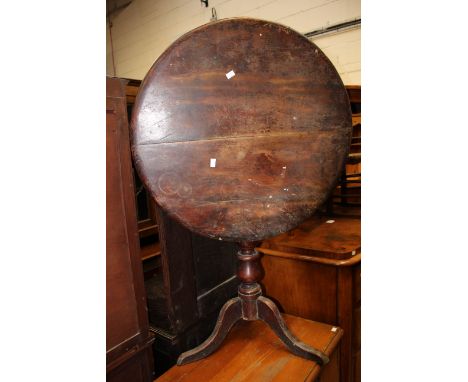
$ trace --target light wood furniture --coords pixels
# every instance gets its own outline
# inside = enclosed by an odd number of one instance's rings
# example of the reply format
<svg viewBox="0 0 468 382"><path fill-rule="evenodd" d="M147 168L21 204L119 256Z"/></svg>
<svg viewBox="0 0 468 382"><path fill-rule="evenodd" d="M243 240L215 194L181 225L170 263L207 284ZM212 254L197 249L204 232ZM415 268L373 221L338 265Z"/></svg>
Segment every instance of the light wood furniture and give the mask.
<svg viewBox="0 0 468 382"><path fill-rule="evenodd" d="M344 331L340 349L340 382L360 381L360 279L361 265L360 220L354 218L332 217L316 217L305 222L294 230L263 242L258 250L264 254L262 261L266 271L263 283L265 294L276 302L284 312L305 318L340 326Z"/></svg>
<svg viewBox="0 0 468 382"><path fill-rule="evenodd" d="M151 347L153 338L149 330L143 281L143 274L138 241L138 232L132 176L126 105L124 89L125 81L114 78L106 78L106 103L106 266L106 314L106 343L107 381L112 382L128 381L147 382L153 379L153 363Z"/></svg>
<svg viewBox="0 0 468 382"><path fill-rule="evenodd" d="M311 382L320 380L320 382L339 382L339 376L338 364L340 355L336 350L343 332L340 328L284 314L285 321L292 332L301 340L308 343L324 352L330 358L330 362L321 368L316 362L295 356L283 345L265 323L260 321L246 321L238 322L218 351L206 358L190 364L172 368L154 382L258 382L287 382L296 381Z"/></svg>

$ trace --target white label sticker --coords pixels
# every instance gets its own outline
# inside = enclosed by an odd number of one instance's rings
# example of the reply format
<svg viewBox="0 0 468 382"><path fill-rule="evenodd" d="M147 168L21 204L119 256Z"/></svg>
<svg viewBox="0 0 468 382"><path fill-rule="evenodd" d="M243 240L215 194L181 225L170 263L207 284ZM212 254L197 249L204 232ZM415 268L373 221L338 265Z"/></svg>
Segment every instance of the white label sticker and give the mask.
<svg viewBox="0 0 468 382"><path fill-rule="evenodd" d="M216 158L211 158L210 161L210 167L214 168L215 166L216 168Z"/></svg>
<svg viewBox="0 0 468 382"><path fill-rule="evenodd" d="M337 330L337 327L332 327L331 331L334 332L338 331Z"/></svg>
<svg viewBox="0 0 468 382"><path fill-rule="evenodd" d="M235 72L232 70L227 73L226 74L227 79L230 79L235 76Z"/></svg>
<svg viewBox="0 0 468 382"><path fill-rule="evenodd" d="M335 220L327 220L326 223L331 224L335 222Z"/></svg>

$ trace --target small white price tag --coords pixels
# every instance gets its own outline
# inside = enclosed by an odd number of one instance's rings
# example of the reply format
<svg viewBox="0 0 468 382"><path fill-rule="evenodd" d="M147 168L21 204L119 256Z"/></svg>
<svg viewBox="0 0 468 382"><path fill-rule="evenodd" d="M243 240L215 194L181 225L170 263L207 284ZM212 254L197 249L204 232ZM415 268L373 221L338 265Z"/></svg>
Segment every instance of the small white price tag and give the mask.
<svg viewBox="0 0 468 382"><path fill-rule="evenodd" d="M227 73L226 74L227 79L230 79L235 76L235 72L232 70Z"/></svg>
<svg viewBox="0 0 468 382"><path fill-rule="evenodd" d="M210 161L210 167L214 168L215 166L216 168L216 158L211 158Z"/></svg>

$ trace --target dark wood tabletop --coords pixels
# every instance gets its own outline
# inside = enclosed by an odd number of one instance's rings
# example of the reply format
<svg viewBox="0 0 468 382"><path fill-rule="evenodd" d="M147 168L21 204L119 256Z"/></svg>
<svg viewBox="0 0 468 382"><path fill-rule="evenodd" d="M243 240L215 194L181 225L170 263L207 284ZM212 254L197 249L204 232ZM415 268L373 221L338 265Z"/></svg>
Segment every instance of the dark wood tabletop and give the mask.
<svg viewBox="0 0 468 382"><path fill-rule="evenodd" d="M141 178L157 202L171 216L191 230L208 237L234 241L257 241L292 229L315 212L331 191L343 167L351 137L351 113L347 94L339 75L329 60L319 48L302 35L284 26L266 21L240 18L222 20L204 25L182 36L161 55L145 77L136 99L132 119L132 148L136 167Z"/></svg>

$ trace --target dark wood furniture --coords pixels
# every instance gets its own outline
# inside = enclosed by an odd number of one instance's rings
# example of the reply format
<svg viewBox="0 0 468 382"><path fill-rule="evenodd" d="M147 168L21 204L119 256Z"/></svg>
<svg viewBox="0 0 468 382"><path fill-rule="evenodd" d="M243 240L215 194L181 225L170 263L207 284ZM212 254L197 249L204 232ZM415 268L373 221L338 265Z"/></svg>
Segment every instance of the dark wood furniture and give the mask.
<svg viewBox="0 0 468 382"><path fill-rule="evenodd" d="M285 322L291 330L297 337L319 349L330 357L330 362L321 368L316 362L296 357L280 344L277 338L267 325L260 321L240 322L233 329L220 349L210 357L194 363L172 368L162 376L154 382L225 382L229 381L244 382L262 381L267 382L283 382L298 381L311 382L315 381L326 382L338 382L339 378L338 362L340 356L337 347L343 332L340 328L295 317L285 314Z"/></svg>
<svg viewBox="0 0 468 382"><path fill-rule="evenodd" d="M153 338L149 331L143 280L143 276L139 250L137 225L131 165L125 95L124 90L125 82L115 78L106 78L106 213L106 292L107 296L106 307L106 338L107 380L112 382L125 381L145 382L153 380L153 363L151 345Z"/></svg>
<svg viewBox="0 0 468 382"><path fill-rule="evenodd" d="M264 273L255 248L255 242L293 228L316 211L324 202L335 185L347 155L351 133L351 115L347 93L336 70L320 49L303 36L282 25L254 19L227 19L205 25L182 36L161 55L145 77L137 97L132 118L132 145L135 165L142 180L160 206L173 218L194 232L208 237L240 243L238 277L241 281L236 298L230 300L224 305L213 333L203 344L179 357L178 364L195 361L212 353L221 343L232 325L239 319L252 320L261 319L268 323L283 342L295 354L324 363L329 360L325 354L298 341L288 330L274 303L261 295L260 281Z"/></svg>
<svg viewBox="0 0 468 382"><path fill-rule="evenodd" d="M339 326L345 330L340 347L340 382L360 381L360 306L360 280L361 264L360 219L336 217L316 217L305 222L292 231L263 242L258 250L264 254L263 261L266 273L263 283L266 295L276 301L283 311L290 314Z"/></svg>
<svg viewBox="0 0 468 382"><path fill-rule="evenodd" d="M155 246L158 241L158 229L156 219L156 207L154 202L144 186L137 173L132 166L135 193L136 209L140 242L142 249L142 259L146 260L152 257L158 256L160 252L159 246ZM131 116L136 96L141 83L141 80L125 79L125 96L128 116Z"/></svg>
<svg viewBox="0 0 468 382"><path fill-rule="evenodd" d="M236 258L237 246L233 243L206 238L195 234L167 216L154 202L134 170L134 184L140 242L140 249L144 272L145 285L149 316L150 331L154 334L153 353L155 360L155 374L159 375L175 364L179 354L198 345L209 336L215 325L218 313L226 300L237 294L236 267ZM125 87L128 114L131 115L136 96L141 83L139 80L127 79ZM211 272L216 267L216 273Z"/></svg>
<svg viewBox="0 0 468 382"><path fill-rule="evenodd" d="M347 85L346 88L349 97L352 114L352 135L349 153L346 163L342 171L338 185L334 191L329 201L327 213L330 215L356 217L360 218L361 192L361 85Z"/></svg>
<svg viewBox="0 0 468 382"><path fill-rule="evenodd" d="M214 328L219 311L226 300L235 296L237 292L236 267L236 257L237 247L235 243L209 239L195 234L188 230L175 220L169 218L163 210L156 207L161 249L161 266L156 275L146 281L150 322L150 326L156 337L154 351L160 363L156 365L156 373L160 374L175 363L180 354L202 343L209 335Z"/></svg>

